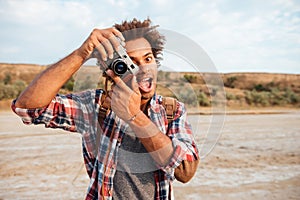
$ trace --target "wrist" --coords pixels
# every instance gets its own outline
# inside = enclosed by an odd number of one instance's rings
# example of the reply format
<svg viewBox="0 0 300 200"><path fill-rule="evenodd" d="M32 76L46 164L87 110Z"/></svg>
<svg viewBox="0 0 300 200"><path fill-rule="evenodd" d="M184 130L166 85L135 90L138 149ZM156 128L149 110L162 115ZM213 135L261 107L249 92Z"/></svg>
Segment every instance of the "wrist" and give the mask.
<svg viewBox="0 0 300 200"><path fill-rule="evenodd" d="M131 126L144 126L148 124L150 124L148 123L152 121L150 120L141 110L139 111L128 120L127 119L127 123Z"/></svg>
<svg viewBox="0 0 300 200"><path fill-rule="evenodd" d="M136 113L138 114L133 115L129 120L127 120L128 123L132 122L136 119L138 115L144 113L140 110Z"/></svg>
<svg viewBox="0 0 300 200"><path fill-rule="evenodd" d="M150 138L158 134L160 131L156 125L141 111L134 117L134 120L128 121L128 123L132 130L138 138Z"/></svg>
<svg viewBox="0 0 300 200"><path fill-rule="evenodd" d="M71 53L74 55L74 56L81 60L82 63L86 61L89 57L88 53L87 52L83 52L80 48L75 50Z"/></svg>

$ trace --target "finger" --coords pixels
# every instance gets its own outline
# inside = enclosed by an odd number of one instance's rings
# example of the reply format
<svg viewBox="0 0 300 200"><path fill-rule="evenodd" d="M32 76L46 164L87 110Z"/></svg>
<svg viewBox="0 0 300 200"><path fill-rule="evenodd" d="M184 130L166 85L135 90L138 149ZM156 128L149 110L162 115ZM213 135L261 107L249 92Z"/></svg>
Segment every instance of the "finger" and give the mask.
<svg viewBox="0 0 300 200"><path fill-rule="evenodd" d="M100 56L99 51L95 48L100 45L100 43L95 36L95 34L91 34L82 45L79 49L87 53L87 57L85 58L100 58Z"/></svg>
<svg viewBox="0 0 300 200"><path fill-rule="evenodd" d="M114 84L114 85L119 87L124 85L126 86L125 84L119 76L115 75L115 74L112 70L108 69L106 72L107 75L113 80Z"/></svg>
<svg viewBox="0 0 300 200"><path fill-rule="evenodd" d="M114 50L112 45L109 39L103 37L100 39L101 43L105 49L107 54L110 59L114 58L113 57L113 54Z"/></svg>
<svg viewBox="0 0 300 200"><path fill-rule="evenodd" d="M113 28L112 31L117 37L121 39L121 41L123 41L124 43L125 39L120 31L115 28Z"/></svg>
<svg viewBox="0 0 300 200"><path fill-rule="evenodd" d="M109 40L116 51L120 51L119 50L120 45L122 45L120 40L114 35L110 37L109 36Z"/></svg>
<svg viewBox="0 0 300 200"><path fill-rule="evenodd" d="M133 76L132 74L128 74L124 76L123 75L122 79L125 84L129 87L131 87L131 83Z"/></svg>
<svg viewBox="0 0 300 200"><path fill-rule="evenodd" d="M139 92L139 86L136 79L136 75L135 77L133 74L129 74L124 77L122 77L123 82L131 89L137 93Z"/></svg>
<svg viewBox="0 0 300 200"><path fill-rule="evenodd" d="M113 71L109 69L109 70L106 71L106 73L114 82L115 87L114 88L113 93L117 93L116 94L120 92L121 91L128 91L126 92L132 91L130 87L126 84L124 82L119 76L115 75Z"/></svg>
<svg viewBox="0 0 300 200"><path fill-rule="evenodd" d="M102 60L106 61L107 55L105 50L103 46L100 42L96 33L99 30L94 30L91 37L91 41L94 47L93 47L94 49L92 53L96 58L100 58L101 56Z"/></svg>
<svg viewBox="0 0 300 200"><path fill-rule="evenodd" d="M102 44L98 44L100 45L96 46L96 48L101 57L103 61L106 61L107 59L107 54L105 50L105 49Z"/></svg>

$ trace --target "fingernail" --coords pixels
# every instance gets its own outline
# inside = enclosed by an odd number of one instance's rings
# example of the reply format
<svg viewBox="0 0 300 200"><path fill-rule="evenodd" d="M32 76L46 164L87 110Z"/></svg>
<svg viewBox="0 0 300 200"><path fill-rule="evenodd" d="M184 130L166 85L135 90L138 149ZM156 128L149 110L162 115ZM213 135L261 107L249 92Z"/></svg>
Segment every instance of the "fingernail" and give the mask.
<svg viewBox="0 0 300 200"><path fill-rule="evenodd" d="M106 69L106 73L108 76L112 76L112 72L109 68L107 71Z"/></svg>
<svg viewBox="0 0 300 200"><path fill-rule="evenodd" d="M109 57L109 59L113 59L113 54L110 54Z"/></svg>
<svg viewBox="0 0 300 200"><path fill-rule="evenodd" d="M107 61L107 57L103 57L102 59L103 61Z"/></svg>
<svg viewBox="0 0 300 200"><path fill-rule="evenodd" d="M121 35L120 38L122 41L125 41L125 39L123 35Z"/></svg>

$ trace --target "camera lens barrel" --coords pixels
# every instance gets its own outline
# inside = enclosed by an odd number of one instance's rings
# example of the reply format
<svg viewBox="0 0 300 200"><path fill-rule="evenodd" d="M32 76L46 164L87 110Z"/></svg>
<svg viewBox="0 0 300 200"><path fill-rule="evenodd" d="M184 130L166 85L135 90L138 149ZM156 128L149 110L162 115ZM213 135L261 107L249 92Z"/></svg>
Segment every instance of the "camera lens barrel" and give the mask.
<svg viewBox="0 0 300 200"><path fill-rule="evenodd" d="M127 64L123 61L125 60L119 59L114 60L111 64L111 68L114 72L116 75L120 76L126 73L128 69Z"/></svg>

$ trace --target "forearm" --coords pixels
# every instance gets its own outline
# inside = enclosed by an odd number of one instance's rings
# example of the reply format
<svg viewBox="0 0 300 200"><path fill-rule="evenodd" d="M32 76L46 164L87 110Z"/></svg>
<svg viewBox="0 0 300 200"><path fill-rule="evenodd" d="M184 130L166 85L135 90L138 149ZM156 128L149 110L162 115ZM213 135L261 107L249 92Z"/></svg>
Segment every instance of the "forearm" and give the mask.
<svg viewBox="0 0 300 200"><path fill-rule="evenodd" d="M173 154L174 149L172 143L171 139L160 131L156 126L146 115L142 114L141 114L136 117L134 121L130 122L129 124L131 128L135 133L146 149L157 163L162 166L163 166L167 165L169 161Z"/></svg>
<svg viewBox="0 0 300 200"><path fill-rule="evenodd" d="M156 135L148 138L139 138L142 143L146 149L157 163L161 166L165 166L170 163L169 162L173 154L174 148L173 148L171 139L162 133L160 132L159 131Z"/></svg>
<svg viewBox="0 0 300 200"><path fill-rule="evenodd" d="M25 108L34 108L43 107L49 104L51 100L52 100L59 90L63 85L80 67L84 63L83 57L79 54L77 49L68 56L58 62L54 64L49 67L34 79L31 83L21 94L18 98L16 102L16 107Z"/></svg>
<svg viewBox="0 0 300 200"><path fill-rule="evenodd" d="M118 47L120 45L120 41L116 38L121 38L124 43L124 39L121 32L120 32L114 28L109 28L107 29L94 29L90 35L82 45L68 56L60 61L54 64L47 69L38 76L19 97L15 105L16 107L25 108L34 108L43 107L49 104L58 91L63 85L80 67L85 61L85 60L89 58L96 47L100 54L103 59L107 59L107 55L113 55L113 49ZM106 44L103 46L104 42Z"/></svg>

